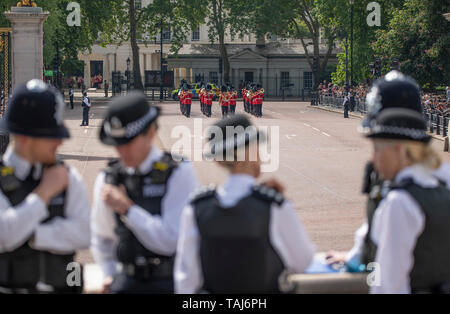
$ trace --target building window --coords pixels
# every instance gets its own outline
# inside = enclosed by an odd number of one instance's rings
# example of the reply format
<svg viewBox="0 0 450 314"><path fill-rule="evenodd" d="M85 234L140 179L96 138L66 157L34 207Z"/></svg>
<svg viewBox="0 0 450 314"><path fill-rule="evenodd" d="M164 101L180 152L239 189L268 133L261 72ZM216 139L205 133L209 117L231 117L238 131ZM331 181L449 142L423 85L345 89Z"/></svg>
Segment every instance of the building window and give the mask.
<svg viewBox="0 0 450 314"><path fill-rule="evenodd" d="M209 82L211 83L218 84L218 72L209 72Z"/></svg>
<svg viewBox="0 0 450 314"><path fill-rule="evenodd" d="M166 27L163 31L162 35L163 41L170 41L171 39L171 30L169 25L168 27Z"/></svg>
<svg viewBox="0 0 450 314"><path fill-rule="evenodd" d="M142 7L142 0L135 0L135 8L136 10L140 10Z"/></svg>
<svg viewBox="0 0 450 314"><path fill-rule="evenodd" d="M199 41L200 39L200 27L198 27L198 28L192 31L192 41Z"/></svg>
<svg viewBox="0 0 450 314"><path fill-rule="evenodd" d="M289 72L281 72L281 88L289 88L290 81L289 78Z"/></svg>
<svg viewBox="0 0 450 314"><path fill-rule="evenodd" d="M313 85L313 73L311 72L304 72L304 88L307 89L312 89Z"/></svg>

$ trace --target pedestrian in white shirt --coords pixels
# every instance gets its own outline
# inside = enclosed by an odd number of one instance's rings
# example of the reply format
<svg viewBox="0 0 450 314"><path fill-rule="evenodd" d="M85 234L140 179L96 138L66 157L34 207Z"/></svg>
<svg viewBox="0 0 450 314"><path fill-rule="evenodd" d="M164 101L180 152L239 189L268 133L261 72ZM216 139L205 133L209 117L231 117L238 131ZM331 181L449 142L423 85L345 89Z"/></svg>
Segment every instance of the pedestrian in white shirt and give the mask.
<svg viewBox="0 0 450 314"><path fill-rule="evenodd" d="M89 216L90 206L86 189L79 174L75 169L56 161L56 151L64 139L69 138L69 132L63 123L64 99L58 91L39 80L32 80L16 88L9 104L7 113L0 126L12 134L13 139L0 164L0 293L80 293L82 286L69 287L67 283L67 267L74 259L75 251L89 247Z"/></svg>
<svg viewBox="0 0 450 314"><path fill-rule="evenodd" d="M355 234L355 245L345 258L348 264L368 263L375 262L378 266L379 281L370 288L371 293L435 293L448 292L448 284L450 280L450 234L448 226L450 222L450 191L437 179L435 174L441 165L439 155L433 151L429 143L431 138L426 132L426 124L423 117L419 89L414 81L398 72L394 71L387 74L385 78L375 85L368 97L369 115L363 123L362 131L373 140L373 164L382 181L389 182L387 189L381 187L378 196L371 206L369 201L367 222ZM339 254L335 254L329 258L334 261L339 260ZM377 194L373 188L370 194Z"/></svg>
<svg viewBox="0 0 450 314"><path fill-rule="evenodd" d="M173 293L173 265L178 237L181 212L188 202L190 194L199 186L192 164L186 161L180 162L169 153L161 151L152 144L157 134L157 119L160 113L160 108L149 105L144 94L135 92L115 99L110 104L101 128L100 139L104 144L114 146L119 156L119 160L110 163L108 168L98 175L94 189L94 200L92 216L92 252L104 275L104 293Z"/></svg>
<svg viewBox="0 0 450 314"><path fill-rule="evenodd" d="M298 217L293 205L274 189L258 185L256 181L260 174L260 157L253 148L257 149L256 141L264 139L264 134L258 132L244 115L237 115L220 121L215 125L210 139L207 157L217 158L219 165L227 169L230 173L225 183L217 188L207 188L197 194L183 212L175 266L175 287L177 293L278 293L282 291L279 286L280 279L288 272L304 272L311 262L315 249ZM231 152L231 156L225 157L227 149ZM232 129L231 133L226 131L227 127Z"/></svg>

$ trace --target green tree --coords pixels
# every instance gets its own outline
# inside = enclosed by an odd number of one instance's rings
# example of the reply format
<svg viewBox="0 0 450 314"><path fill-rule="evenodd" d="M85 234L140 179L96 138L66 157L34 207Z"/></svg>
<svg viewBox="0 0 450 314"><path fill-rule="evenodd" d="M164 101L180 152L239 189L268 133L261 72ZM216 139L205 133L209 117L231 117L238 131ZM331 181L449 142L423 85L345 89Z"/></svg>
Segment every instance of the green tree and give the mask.
<svg viewBox="0 0 450 314"><path fill-rule="evenodd" d="M81 27L67 25L67 17L70 12L66 10L68 4L72 0L35 0L38 6L42 7L44 11L49 11L50 15L44 24L44 45L43 49L44 55L44 65L46 68L53 69L53 60L57 53L58 47L60 57L61 67L68 75L72 74L78 70L83 70L83 63L77 59L78 52L90 49L97 39L106 21L109 21L112 13L108 1L77 0L81 8ZM17 4L18 0L6 0L1 2L0 7L1 12L6 11ZM0 27L10 27L9 21L5 18L3 14L0 14Z"/></svg>
<svg viewBox="0 0 450 314"><path fill-rule="evenodd" d="M319 81L320 75L326 68L335 46L335 40L338 35L339 29L335 23L324 23L325 19L320 9L324 5L325 1L310 0L289 0L283 1L271 0L256 1L256 15L254 19L253 26L255 30L260 36L268 34L277 36L286 39L291 38L300 40L305 52L306 59L314 75L314 85L317 86ZM321 51L321 38L325 40L326 49Z"/></svg>
<svg viewBox="0 0 450 314"><path fill-rule="evenodd" d="M367 16L372 12L367 11L367 5L373 0L365 0L361 1L354 1L353 8L353 82L364 82L367 78L371 78L371 74L370 63L375 62L376 54L371 43L377 39L377 30L386 29L393 10L398 7L402 6L404 0L380 0L376 1L380 6L381 22L381 26L369 26L367 23ZM332 75L333 83L343 85L346 80L346 61L345 46L348 45L348 71L350 74L351 58L350 36L351 32L350 10L350 4L348 0L318 0L317 5L319 20L322 25L327 25L328 28L335 29L337 36L335 40L335 44L342 49L338 56L338 64L336 70Z"/></svg>
<svg viewBox="0 0 450 314"><path fill-rule="evenodd" d="M136 0L110 0L109 4L112 14L110 20L104 23L100 39L102 45L113 44L121 45L123 43L129 41L132 49L134 81L136 89L143 89L142 78L140 70L139 51L139 44L147 44L154 41L156 36L162 29L170 27L174 35L172 51L180 48L190 30L198 26L203 17L201 14L201 6L202 0L180 0L176 1L166 0L155 0L147 6L137 6Z"/></svg>
<svg viewBox="0 0 450 314"><path fill-rule="evenodd" d="M413 0L407 0L402 7L394 10L391 19L389 20L387 29L381 30L377 32L378 39L374 41L373 46L377 54L391 58L399 58L401 71L415 78L421 86L428 88L447 84L450 80L450 23L446 21L442 14L450 11L450 5L448 1L434 0L427 1ZM384 70L388 71L388 65Z"/></svg>
<svg viewBox="0 0 450 314"><path fill-rule="evenodd" d="M193 6L192 9L201 12L197 16L199 24L203 24L205 21L208 28L208 36L211 44L218 43L220 55L223 63L223 78L225 82L230 82L230 66L229 57L225 40L226 36L229 35L233 38L236 37L242 38L250 31L249 23L253 0L248 1L232 0L205 0L203 1L199 1L199 6Z"/></svg>

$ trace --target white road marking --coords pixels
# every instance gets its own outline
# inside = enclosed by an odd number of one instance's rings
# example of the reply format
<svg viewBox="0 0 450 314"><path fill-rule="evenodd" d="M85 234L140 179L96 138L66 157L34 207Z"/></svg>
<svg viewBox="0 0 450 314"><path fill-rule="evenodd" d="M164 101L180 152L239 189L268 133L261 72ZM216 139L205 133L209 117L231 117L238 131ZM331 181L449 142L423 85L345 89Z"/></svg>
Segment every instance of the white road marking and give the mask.
<svg viewBox="0 0 450 314"><path fill-rule="evenodd" d="M305 126L310 127L311 127L309 124L303 123Z"/></svg>
<svg viewBox="0 0 450 314"><path fill-rule="evenodd" d="M314 127L311 128L314 129L315 131L322 132L320 130Z"/></svg>
<svg viewBox="0 0 450 314"><path fill-rule="evenodd" d="M324 132L322 132L322 134L328 137L332 137L330 135Z"/></svg>

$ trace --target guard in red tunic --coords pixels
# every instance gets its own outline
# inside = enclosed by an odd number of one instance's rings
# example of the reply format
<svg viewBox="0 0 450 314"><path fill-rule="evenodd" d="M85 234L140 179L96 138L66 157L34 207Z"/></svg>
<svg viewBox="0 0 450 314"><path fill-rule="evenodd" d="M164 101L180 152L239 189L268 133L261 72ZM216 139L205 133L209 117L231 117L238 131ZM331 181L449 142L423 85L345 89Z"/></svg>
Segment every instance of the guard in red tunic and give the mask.
<svg viewBox="0 0 450 314"><path fill-rule="evenodd" d="M246 88L247 87L244 87L241 92L242 92L242 96L244 108L245 113L246 112L248 112L247 107L247 92L248 92Z"/></svg>
<svg viewBox="0 0 450 314"><path fill-rule="evenodd" d="M234 115L235 113L237 101L238 96L236 91L233 85L232 85L230 89L230 95L229 110L231 115Z"/></svg>
<svg viewBox="0 0 450 314"><path fill-rule="evenodd" d="M188 85L185 91L186 92L185 101L185 116L189 118L190 116L192 102L193 94L191 90L190 91L189 87Z"/></svg>
<svg viewBox="0 0 450 314"><path fill-rule="evenodd" d="M221 89L221 92L219 98L219 105L221 106L222 112L222 118L226 118L228 115L228 108L227 89L225 85L223 85Z"/></svg>
<svg viewBox="0 0 450 314"><path fill-rule="evenodd" d="M206 115L205 104L205 87L206 86L202 85L200 90L199 91L199 96L201 108L201 112L205 115Z"/></svg>
<svg viewBox="0 0 450 314"><path fill-rule="evenodd" d="M262 110L263 100L265 95L264 92L265 92L261 85L259 83L257 86L258 93L257 91L256 102L256 117L262 117Z"/></svg>
<svg viewBox="0 0 450 314"><path fill-rule="evenodd" d="M208 85L205 92L204 96L205 102L205 114L207 117L211 117L211 111L214 94L211 88L211 85Z"/></svg>

